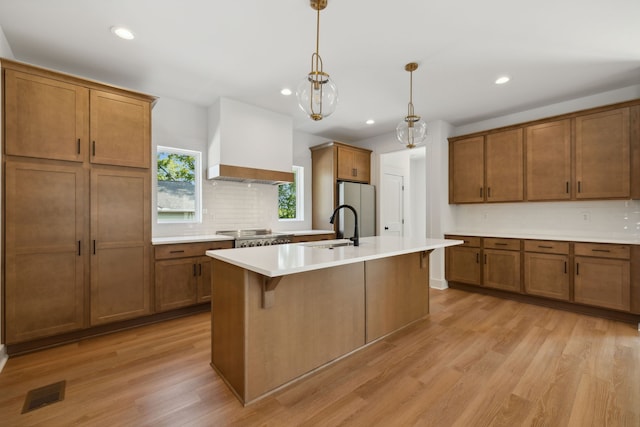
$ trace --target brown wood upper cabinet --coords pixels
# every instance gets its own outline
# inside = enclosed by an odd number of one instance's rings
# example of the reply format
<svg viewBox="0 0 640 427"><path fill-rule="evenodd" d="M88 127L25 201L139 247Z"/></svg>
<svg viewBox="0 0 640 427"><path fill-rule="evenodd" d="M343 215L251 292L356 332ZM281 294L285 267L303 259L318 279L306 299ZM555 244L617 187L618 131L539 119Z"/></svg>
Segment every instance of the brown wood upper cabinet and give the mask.
<svg viewBox="0 0 640 427"><path fill-rule="evenodd" d="M576 199L630 198L630 158L629 123L629 108L623 108L579 117L575 118L575 163Z"/></svg>
<svg viewBox="0 0 640 427"><path fill-rule="evenodd" d="M566 119L525 127L526 143L526 174L527 200L533 201L552 200L571 200L571 119Z"/></svg>
<svg viewBox="0 0 640 427"><path fill-rule="evenodd" d="M370 183L370 151L361 149L343 146L337 146L337 178L340 180Z"/></svg>
<svg viewBox="0 0 640 427"><path fill-rule="evenodd" d="M524 169L523 158L523 145L522 128L454 141L450 143L450 203L502 202L523 200L523 173Z"/></svg>
<svg viewBox="0 0 640 427"><path fill-rule="evenodd" d="M450 138L450 172L449 183L450 203L468 203L522 201L538 201L640 198L640 127L640 100L563 115L552 119L526 123L508 128L491 130L473 135Z"/></svg>
<svg viewBox="0 0 640 427"><path fill-rule="evenodd" d="M150 100L96 89L91 84L83 85L78 80L61 75L53 77L53 73L39 73L34 67L34 74L9 68L5 72L5 133L5 153L9 155L81 162L89 159L93 163L145 168L150 168Z"/></svg>

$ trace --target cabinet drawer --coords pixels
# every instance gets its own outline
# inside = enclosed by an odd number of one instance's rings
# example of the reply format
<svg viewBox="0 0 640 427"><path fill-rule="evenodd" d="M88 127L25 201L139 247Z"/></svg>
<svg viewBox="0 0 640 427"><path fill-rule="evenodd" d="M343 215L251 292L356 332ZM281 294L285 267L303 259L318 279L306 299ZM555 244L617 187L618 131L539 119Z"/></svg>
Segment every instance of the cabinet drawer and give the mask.
<svg viewBox="0 0 640 427"><path fill-rule="evenodd" d="M491 238L484 238L484 249L492 249L515 250L520 250L520 239L513 239Z"/></svg>
<svg viewBox="0 0 640 427"><path fill-rule="evenodd" d="M630 246L628 245L605 244L587 243L575 243L574 250L576 256L584 256L605 258L630 259Z"/></svg>
<svg viewBox="0 0 640 427"><path fill-rule="evenodd" d="M569 254L569 243L567 242L552 241L530 240L524 240L524 248L526 252L550 253L555 254Z"/></svg>
<svg viewBox="0 0 640 427"><path fill-rule="evenodd" d="M445 238L448 239L457 240L461 240L465 242L461 245L457 245L457 246L462 247L480 247L481 238L479 237L462 236L456 235L446 235Z"/></svg>
<svg viewBox="0 0 640 427"><path fill-rule="evenodd" d="M233 241L213 241L211 242L186 243L161 245L155 246L155 259L171 259L198 256L203 256L207 250L233 248Z"/></svg>

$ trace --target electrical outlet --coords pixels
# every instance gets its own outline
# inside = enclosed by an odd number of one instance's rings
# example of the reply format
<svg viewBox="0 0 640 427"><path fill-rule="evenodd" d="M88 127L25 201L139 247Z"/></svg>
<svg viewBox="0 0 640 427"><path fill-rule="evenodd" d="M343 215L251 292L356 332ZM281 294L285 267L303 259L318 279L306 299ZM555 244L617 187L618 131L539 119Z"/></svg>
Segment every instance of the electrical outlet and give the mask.
<svg viewBox="0 0 640 427"><path fill-rule="evenodd" d="M581 212L580 215L583 222L590 222L591 217L590 212Z"/></svg>
<svg viewBox="0 0 640 427"><path fill-rule="evenodd" d="M481 218L483 221L487 221L488 217L488 213L486 212L482 212L481 217Z"/></svg>

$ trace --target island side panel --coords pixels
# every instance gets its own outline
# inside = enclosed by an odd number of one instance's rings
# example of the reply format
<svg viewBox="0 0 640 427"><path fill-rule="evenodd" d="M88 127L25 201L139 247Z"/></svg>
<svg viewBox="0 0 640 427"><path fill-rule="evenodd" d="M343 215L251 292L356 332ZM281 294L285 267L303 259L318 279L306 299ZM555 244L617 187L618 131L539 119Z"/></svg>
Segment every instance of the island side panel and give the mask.
<svg viewBox="0 0 640 427"><path fill-rule="evenodd" d="M219 260L213 259L212 290L212 300L211 349L212 365L241 399L245 393L245 321L246 279L247 272L243 269Z"/></svg>
<svg viewBox="0 0 640 427"><path fill-rule="evenodd" d="M365 262L366 286L366 343L371 342L375 340L426 316L429 312L429 254L424 254L425 260L421 252L373 260Z"/></svg>
<svg viewBox="0 0 640 427"><path fill-rule="evenodd" d="M364 345L365 341L365 305L364 262L351 264L284 276L275 289L274 302L270 308L262 308L261 277L258 273L248 272L249 277L247 315L247 387L245 404L288 382Z"/></svg>

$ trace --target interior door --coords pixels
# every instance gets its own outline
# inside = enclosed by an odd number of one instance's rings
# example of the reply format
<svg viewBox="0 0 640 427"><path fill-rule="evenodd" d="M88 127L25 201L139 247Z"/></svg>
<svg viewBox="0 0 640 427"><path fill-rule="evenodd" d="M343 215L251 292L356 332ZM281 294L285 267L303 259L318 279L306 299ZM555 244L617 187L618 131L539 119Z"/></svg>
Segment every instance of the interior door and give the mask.
<svg viewBox="0 0 640 427"><path fill-rule="evenodd" d="M404 177L399 175L384 173L382 177L381 188L381 209L380 207L382 229L380 234L390 236L403 236L403 228L404 221L403 217L404 193Z"/></svg>

